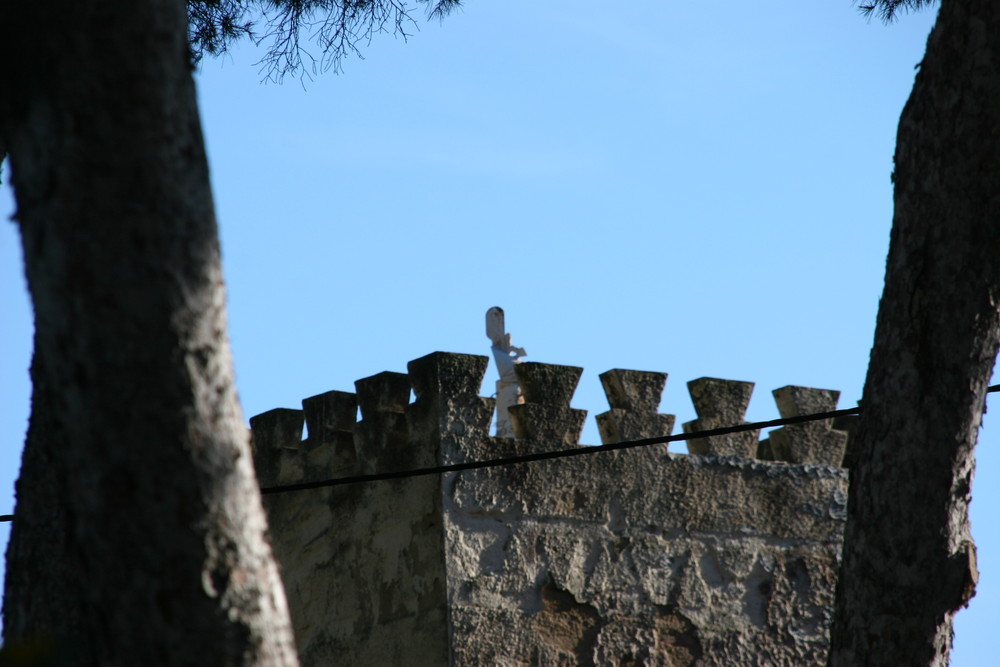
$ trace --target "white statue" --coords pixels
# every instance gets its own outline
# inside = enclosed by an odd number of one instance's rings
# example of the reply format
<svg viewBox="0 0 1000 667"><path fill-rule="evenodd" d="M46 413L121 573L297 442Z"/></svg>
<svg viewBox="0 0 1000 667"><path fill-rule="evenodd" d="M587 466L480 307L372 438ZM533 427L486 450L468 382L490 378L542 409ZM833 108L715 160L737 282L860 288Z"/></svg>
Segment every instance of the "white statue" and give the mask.
<svg viewBox="0 0 1000 667"><path fill-rule="evenodd" d="M527 354L523 348L512 345L511 335L505 331L504 312L500 307L491 307L486 314L486 333L492 343L491 348L500 376L496 384L497 412L496 437L515 437L509 417L508 408L523 402L513 365L520 363L520 358Z"/></svg>

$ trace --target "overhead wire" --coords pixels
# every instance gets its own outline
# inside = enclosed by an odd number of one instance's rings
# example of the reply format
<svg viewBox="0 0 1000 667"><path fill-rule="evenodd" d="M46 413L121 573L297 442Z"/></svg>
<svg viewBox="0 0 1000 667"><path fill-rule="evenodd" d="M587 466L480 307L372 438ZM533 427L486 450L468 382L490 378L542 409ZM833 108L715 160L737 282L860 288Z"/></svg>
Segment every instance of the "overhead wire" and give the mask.
<svg viewBox="0 0 1000 667"><path fill-rule="evenodd" d="M709 437L835 418L843 416L855 416L860 414L861 407L850 408L785 418L727 426L687 433L634 440L595 446L585 446L491 459L397 471L348 476L261 488L261 494L265 495L320 488L431 475L520 464L539 461L600 454L601 453ZM987 393L1000 391L1000 384L987 387Z"/></svg>
<svg viewBox="0 0 1000 667"><path fill-rule="evenodd" d="M627 441L596 446L585 446L483 460L397 471L338 477L292 484L278 485L261 488L261 494L266 495L345 485L416 477L521 464L539 461L593 455L602 453L717 436L829 419L845 416L858 416L861 411L860 406L846 409L814 413L786 418L740 424L686 433ZM1000 384L987 387L987 393L1000 392ZM13 520L13 515L0 515L0 522Z"/></svg>
<svg viewBox="0 0 1000 667"><path fill-rule="evenodd" d="M398 471L349 476L291 484L266 487L261 489L262 495L377 481L398 479L469 470L491 468L547 460L599 454L600 453L742 432L766 428L859 414L860 408L845 409L766 421L742 424L674 435L657 437L593 446L585 446L476 461Z"/></svg>

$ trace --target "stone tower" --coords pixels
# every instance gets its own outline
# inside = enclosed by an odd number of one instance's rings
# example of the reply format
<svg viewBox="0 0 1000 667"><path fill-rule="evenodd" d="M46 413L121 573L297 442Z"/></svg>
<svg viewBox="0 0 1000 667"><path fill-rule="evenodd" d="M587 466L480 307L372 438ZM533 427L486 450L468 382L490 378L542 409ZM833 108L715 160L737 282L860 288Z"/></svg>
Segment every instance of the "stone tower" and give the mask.
<svg viewBox="0 0 1000 667"><path fill-rule="evenodd" d="M760 443L756 433L691 440L692 455L672 454L662 445L521 464L265 495L275 551L281 566L303 665L824 665L846 501L846 472L840 468L847 436L824 421L782 428ZM437 352L409 363L407 374L387 372L357 381L355 393L331 392L303 400L303 410L276 409L251 419L258 475L262 488L343 476L427 467L577 447L586 412L569 407L581 368L534 363L515 365L524 403L509 408L516 438L489 436L495 401L478 395L488 362L485 357ZM612 409L596 417L604 443L669 435L675 418L657 412L666 374L614 369L600 376ZM742 422L753 385L705 378L688 383L700 419L684 426L689 432ZM837 393L790 386L774 392L783 417L835 408Z"/></svg>

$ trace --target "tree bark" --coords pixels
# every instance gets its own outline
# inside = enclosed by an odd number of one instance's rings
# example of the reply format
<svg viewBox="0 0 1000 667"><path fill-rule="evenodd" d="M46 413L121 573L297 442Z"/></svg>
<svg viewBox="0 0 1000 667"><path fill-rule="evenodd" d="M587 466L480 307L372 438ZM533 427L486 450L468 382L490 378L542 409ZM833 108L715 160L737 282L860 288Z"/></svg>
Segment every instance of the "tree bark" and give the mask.
<svg viewBox="0 0 1000 667"><path fill-rule="evenodd" d="M968 517L976 442L1000 335L1000 7L990 0L943 0L912 92L900 119L895 160L895 209L885 282L857 433L858 459L851 472L847 527L832 635L831 665L947 665L951 645L953 616L974 593L977 574Z"/></svg>
<svg viewBox="0 0 1000 667"><path fill-rule="evenodd" d="M4 634L8 645L21 645L20 650L30 650L52 656L57 664L79 659L79 664L92 664L97 662L86 646L69 646L67 639L85 635L82 599L82 566L77 557L79 552L73 541L72 527L64 493L66 469L57 461L68 440L60 431L60 422L51 418L53 412L45 407L54 405L37 353L32 364L32 412L19 479L16 484L17 512L7 552L7 571L3 597Z"/></svg>
<svg viewBox="0 0 1000 667"><path fill-rule="evenodd" d="M266 525L254 477L247 434L236 397L226 327L218 238L188 53L184 3L179 0L110 0L96 4L56 0L9 4L0 23L0 144L9 149L29 288L36 316L32 415L8 556L4 627L7 648L30 644L72 664L293 665L296 660L283 590L265 537Z"/></svg>

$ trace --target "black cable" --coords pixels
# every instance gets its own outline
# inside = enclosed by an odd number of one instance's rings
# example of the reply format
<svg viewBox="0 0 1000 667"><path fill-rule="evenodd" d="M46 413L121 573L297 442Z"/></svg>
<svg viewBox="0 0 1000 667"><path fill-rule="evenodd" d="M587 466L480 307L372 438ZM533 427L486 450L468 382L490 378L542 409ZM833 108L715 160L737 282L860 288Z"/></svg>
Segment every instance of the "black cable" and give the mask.
<svg viewBox="0 0 1000 667"><path fill-rule="evenodd" d="M847 409L711 429L702 431L594 446L587 446L478 461L384 473L367 474L262 488L262 495L375 481L405 478L476 469L488 468L546 460L596 454L602 452L620 450L714 436L785 425L859 414L860 408Z"/></svg>
<svg viewBox="0 0 1000 667"><path fill-rule="evenodd" d="M479 461L375 474L358 475L262 488L261 495L376 481L407 478L476 469L481 469L539 461L595 454L608 451L613 451L695 439L834 418L842 416L852 416L860 414L860 407L846 409L710 429L696 432L657 437L596 446L588 446ZM1000 384L987 387L987 393L1000 392ZM13 520L13 515L0 515L0 522Z"/></svg>
<svg viewBox="0 0 1000 667"><path fill-rule="evenodd" d="M399 479L475 469L480 469L577 456L592 455L598 453L715 436L833 418L841 416L851 416L860 414L860 407L853 408L718 428L695 432L630 441L597 446L588 446L479 461L383 473L351 476L261 488L262 495L384 480ZM987 387L987 393L1000 391L1000 384Z"/></svg>

